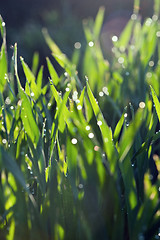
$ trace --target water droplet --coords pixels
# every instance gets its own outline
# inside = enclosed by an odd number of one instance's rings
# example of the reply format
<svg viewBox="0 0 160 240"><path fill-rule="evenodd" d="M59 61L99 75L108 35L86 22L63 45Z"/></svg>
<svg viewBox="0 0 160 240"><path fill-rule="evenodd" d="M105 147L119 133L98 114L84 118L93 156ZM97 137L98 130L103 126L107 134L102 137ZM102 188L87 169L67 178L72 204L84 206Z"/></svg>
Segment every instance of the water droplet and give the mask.
<svg viewBox="0 0 160 240"><path fill-rule="evenodd" d="M150 18L148 18L145 23L146 26L150 26L152 22L152 19Z"/></svg>
<svg viewBox="0 0 160 240"><path fill-rule="evenodd" d="M104 138L104 142L108 142L108 138Z"/></svg>
<svg viewBox="0 0 160 240"><path fill-rule="evenodd" d="M129 76L129 72L126 72L125 75L128 76Z"/></svg>
<svg viewBox="0 0 160 240"><path fill-rule="evenodd" d="M152 77L152 73L151 72L147 72L146 76L147 78L151 78Z"/></svg>
<svg viewBox="0 0 160 240"><path fill-rule="evenodd" d="M92 41L91 41L88 43L89 47L93 47L94 46L94 42Z"/></svg>
<svg viewBox="0 0 160 240"><path fill-rule="evenodd" d="M82 108L81 104L80 106L79 104L77 107L78 110L81 110Z"/></svg>
<svg viewBox="0 0 160 240"><path fill-rule="evenodd" d="M5 22L2 22L2 27L5 27Z"/></svg>
<svg viewBox="0 0 160 240"><path fill-rule="evenodd" d="M94 138L94 134L93 133L89 133L88 136L90 139Z"/></svg>
<svg viewBox="0 0 160 240"><path fill-rule="evenodd" d="M75 102L76 104L80 103L80 100L77 99Z"/></svg>
<svg viewBox="0 0 160 240"><path fill-rule="evenodd" d="M102 125L102 121L99 120L97 123L98 126L101 126Z"/></svg>
<svg viewBox="0 0 160 240"><path fill-rule="evenodd" d="M99 93L100 98L101 97L105 96L104 95L104 94L101 90Z"/></svg>
<svg viewBox="0 0 160 240"><path fill-rule="evenodd" d="M103 87L102 89L105 94L108 95L109 95L108 88L107 87Z"/></svg>
<svg viewBox="0 0 160 240"><path fill-rule="evenodd" d="M126 112L124 115L125 119L128 115Z"/></svg>
<svg viewBox="0 0 160 240"><path fill-rule="evenodd" d="M3 144L6 144L7 142L6 138L5 140L4 138L2 141Z"/></svg>
<svg viewBox="0 0 160 240"><path fill-rule="evenodd" d="M5 104L9 105L11 102L10 98L8 96L5 100Z"/></svg>
<svg viewBox="0 0 160 240"><path fill-rule="evenodd" d="M156 36L159 37L160 37L160 31L157 31Z"/></svg>
<svg viewBox="0 0 160 240"><path fill-rule="evenodd" d="M99 150L99 146L95 145L97 146L94 146L94 151L98 151Z"/></svg>
<svg viewBox="0 0 160 240"><path fill-rule="evenodd" d="M119 57L118 60L118 61L120 64L124 63L124 58L123 57Z"/></svg>
<svg viewBox="0 0 160 240"><path fill-rule="evenodd" d="M143 109L145 108L145 103L144 102L140 102L139 105L140 108Z"/></svg>
<svg viewBox="0 0 160 240"><path fill-rule="evenodd" d="M78 188L79 186L79 189L83 189L83 184L79 184Z"/></svg>
<svg viewBox="0 0 160 240"><path fill-rule="evenodd" d="M132 20L136 20L137 19L137 15L136 14L132 14L131 17Z"/></svg>
<svg viewBox="0 0 160 240"><path fill-rule="evenodd" d="M135 166L133 162L131 165L133 168Z"/></svg>
<svg viewBox="0 0 160 240"><path fill-rule="evenodd" d="M70 89L68 87L65 89L67 93L68 91L69 93Z"/></svg>
<svg viewBox="0 0 160 240"><path fill-rule="evenodd" d="M86 130L89 131L90 130L90 126L86 126Z"/></svg>
<svg viewBox="0 0 160 240"><path fill-rule="evenodd" d="M49 107L51 107L51 103L49 101L48 106Z"/></svg>
<svg viewBox="0 0 160 240"><path fill-rule="evenodd" d="M152 17L153 22L154 21L157 21L158 20L158 16L154 14Z"/></svg>
<svg viewBox="0 0 160 240"><path fill-rule="evenodd" d="M75 138L74 138L71 140L72 144L75 144L73 145L77 144L77 139Z"/></svg>
<svg viewBox="0 0 160 240"><path fill-rule="evenodd" d="M65 77L68 77L68 73L66 71L64 74Z"/></svg>
<svg viewBox="0 0 160 240"><path fill-rule="evenodd" d="M117 42L118 40L118 38L115 34L112 38L113 43L114 42Z"/></svg>
<svg viewBox="0 0 160 240"><path fill-rule="evenodd" d="M11 106L10 109L13 110L14 108L14 106Z"/></svg>
<svg viewBox="0 0 160 240"><path fill-rule="evenodd" d="M76 49L80 49L81 47L81 43L79 42L75 42L74 46Z"/></svg>
<svg viewBox="0 0 160 240"><path fill-rule="evenodd" d="M34 95L34 93L32 91L31 94L32 98Z"/></svg>
<svg viewBox="0 0 160 240"><path fill-rule="evenodd" d="M130 126L129 125L129 123L126 123L126 127Z"/></svg>
<svg viewBox="0 0 160 240"><path fill-rule="evenodd" d="M152 67L154 66L154 61L149 61L149 66Z"/></svg>

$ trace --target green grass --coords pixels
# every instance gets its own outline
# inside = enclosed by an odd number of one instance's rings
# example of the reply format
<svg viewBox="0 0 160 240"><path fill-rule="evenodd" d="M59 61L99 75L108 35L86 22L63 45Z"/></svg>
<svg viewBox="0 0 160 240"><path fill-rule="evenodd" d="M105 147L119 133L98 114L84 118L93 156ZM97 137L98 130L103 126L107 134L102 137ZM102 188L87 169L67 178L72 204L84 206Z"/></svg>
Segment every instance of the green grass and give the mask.
<svg viewBox="0 0 160 240"><path fill-rule="evenodd" d="M0 23L2 41L0 59L0 199L0 239L15 240L23 239L32 240L86 239L90 240L103 239L113 240L158 239L160 234L160 190L159 124L160 116L160 104L158 98L160 94L160 86L159 82L160 72L160 59L159 52L160 48L159 35L160 23L158 19L160 2L155 0L155 12L153 18L149 18L142 24L134 14L113 49L114 53L112 63L107 62L103 56L99 39L103 20L104 8L100 9L95 20L84 24L84 30L86 37L86 49L82 57L80 49L75 49L72 60L68 59L61 51L45 30L43 32L44 36L53 56L65 71L60 77L49 58L46 59L50 76L47 84L43 80L43 67L38 68L38 54L34 55L32 68L30 69L21 56L20 60L27 81L23 89L17 66L17 44L14 45L12 59L8 60L6 49L6 40L5 27L1 18ZM16 85L18 90L16 94Z"/></svg>

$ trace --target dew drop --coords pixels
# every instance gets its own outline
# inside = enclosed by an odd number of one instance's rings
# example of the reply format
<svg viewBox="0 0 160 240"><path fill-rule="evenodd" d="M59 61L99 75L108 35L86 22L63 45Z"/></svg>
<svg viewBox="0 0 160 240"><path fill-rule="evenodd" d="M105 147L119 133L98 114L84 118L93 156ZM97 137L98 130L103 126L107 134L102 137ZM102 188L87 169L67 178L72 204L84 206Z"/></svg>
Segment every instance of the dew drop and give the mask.
<svg viewBox="0 0 160 240"><path fill-rule="evenodd" d="M8 96L5 100L5 104L9 105L11 102L10 98Z"/></svg>
<svg viewBox="0 0 160 240"><path fill-rule="evenodd" d="M5 22L2 22L2 27L5 27Z"/></svg>
<svg viewBox="0 0 160 240"><path fill-rule="evenodd" d="M69 93L70 89L68 87L65 89L67 93L68 91Z"/></svg>
<svg viewBox="0 0 160 240"><path fill-rule="evenodd" d="M83 184L79 184L78 188L79 186L79 189L83 189Z"/></svg>
<svg viewBox="0 0 160 240"><path fill-rule="evenodd" d="M160 31L157 31L156 36L159 37L160 37Z"/></svg>
<svg viewBox="0 0 160 240"><path fill-rule="evenodd" d="M7 142L6 138L5 140L4 138L2 141L3 144L6 144Z"/></svg>
<svg viewBox="0 0 160 240"><path fill-rule="evenodd" d="M136 20L137 19L137 15L136 14L132 14L131 17L132 20Z"/></svg>
<svg viewBox="0 0 160 240"><path fill-rule="evenodd" d="M124 63L124 58L123 57L119 57L118 60L118 61L120 64Z"/></svg>
<svg viewBox="0 0 160 240"><path fill-rule="evenodd" d="M149 66L152 67L154 66L154 61L149 61Z"/></svg>
<svg viewBox="0 0 160 240"><path fill-rule="evenodd" d="M34 93L32 91L31 94L32 98L34 95Z"/></svg>
<svg viewBox="0 0 160 240"><path fill-rule="evenodd" d="M90 130L90 126L86 126L86 130L89 131Z"/></svg>
<svg viewBox="0 0 160 240"><path fill-rule="evenodd" d="M145 103L144 102L140 102L139 105L140 108L143 109L145 108Z"/></svg>
<svg viewBox="0 0 160 240"><path fill-rule="evenodd" d="M82 108L81 104L80 106L79 104L77 107L78 110L81 110Z"/></svg>
<svg viewBox="0 0 160 240"><path fill-rule="evenodd" d="M112 38L113 43L114 42L117 42L118 40L118 38L115 34Z"/></svg>
<svg viewBox="0 0 160 240"><path fill-rule="evenodd" d="M91 41L88 43L89 47L93 47L94 46L94 42L92 41Z"/></svg>
<svg viewBox="0 0 160 240"><path fill-rule="evenodd" d="M94 151L98 151L99 150L99 146L95 145L97 146L94 146Z"/></svg>
<svg viewBox="0 0 160 240"><path fill-rule="evenodd" d="M105 96L104 95L104 94L101 90L99 93L100 98L101 97Z"/></svg>
<svg viewBox="0 0 160 240"><path fill-rule="evenodd" d="M13 110L14 108L14 106L11 106L10 109Z"/></svg>
<svg viewBox="0 0 160 240"><path fill-rule="evenodd" d="M88 136L90 139L94 138L94 134L93 133L89 133Z"/></svg>
<svg viewBox="0 0 160 240"><path fill-rule="evenodd" d="M99 120L97 123L98 126L101 126L102 125L102 121Z"/></svg>
<svg viewBox="0 0 160 240"><path fill-rule="evenodd" d="M66 71L64 74L65 77L68 77L68 73Z"/></svg>
<svg viewBox="0 0 160 240"><path fill-rule="evenodd" d="M81 47L81 43L79 42L75 42L74 46L76 49L80 49Z"/></svg>
<svg viewBox="0 0 160 240"><path fill-rule="evenodd" d="M74 138L71 140L72 144L75 144L73 145L77 144L77 139L75 138Z"/></svg>
<svg viewBox="0 0 160 240"><path fill-rule="evenodd" d="M126 112L124 115L125 119L128 115Z"/></svg>

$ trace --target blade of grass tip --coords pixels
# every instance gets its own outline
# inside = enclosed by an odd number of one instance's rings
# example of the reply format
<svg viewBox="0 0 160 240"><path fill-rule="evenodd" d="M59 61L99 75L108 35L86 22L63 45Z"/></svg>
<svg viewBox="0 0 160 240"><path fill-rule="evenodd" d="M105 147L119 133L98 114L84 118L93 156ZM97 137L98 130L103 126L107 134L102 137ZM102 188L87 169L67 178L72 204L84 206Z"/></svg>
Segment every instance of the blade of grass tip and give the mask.
<svg viewBox="0 0 160 240"><path fill-rule="evenodd" d="M6 45L6 38L5 23L4 23L2 18L0 15L0 25L1 33L3 40L1 48L0 61L0 81L1 79L0 84L0 91L3 92L4 85L5 85L7 81L6 80L5 75L7 74L8 70L7 58Z"/></svg>
<svg viewBox="0 0 160 240"><path fill-rule="evenodd" d="M152 95L153 101L155 105L155 107L159 121L160 121L160 104L157 96L154 90L150 84L150 86Z"/></svg>
<svg viewBox="0 0 160 240"><path fill-rule="evenodd" d="M88 81L87 82L87 91L91 104L92 107L97 120L97 123L100 129L102 135L104 146L105 151L109 161L110 167L110 171L115 174L117 164L118 154L114 145L112 138L112 131L107 124L104 119L103 114L102 114L97 102L96 101L90 88Z"/></svg>
<svg viewBox="0 0 160 240"><path fill-rule="evenodd" d="M103 22L104 17L105 9L104 7L100 7L97 15L95 20L94 29L94 34L97 40L99 37L99 36Z"/></svg>
<svg viewBox="0 0 160 240"><path fill-rule="evenodd" d="M124 121L125 117L124 119L124 114L122 114L122 115L116 126L114 133L114 141L117 142L122 128Z"/></svg>
<svg viewBox="0 0 160 240"><path fill-rule="evenodd" d="M58 75L56 71L49 58L47 57L46 59L49 72L52 80L55 85L57 85L58 84L60 80Z"/></svg>
<svg viewBox="0 0 160 240"><path fill-rule="evenodd" d="M29 84L32 92L33 92L36 99L38 99L38 98L41 93L41 89L39 89L35 81L35 77L31 70L29 68L27 64L25 63L23 58L21 56L20 58L22 65L25 76L28 81Z"/></svg>
<svg viewBox="0 0 160 240"><path fill-rule="evenodd" d="M32 67L32 71L35 76L36 74L38 69L39 61L39 53L37 52L35 52L33 56Z"/></svg>
<svg viewBox="0 0 160 240"><path fill-rule="evenodd" d="M21 89L23 89L21 85L20 80L18 74L17 59L17 43L15 43L14 48L14 56L13 54L14 58L14 65L15 75L17 80L18 90L20 93Z"/></svg>
<svg viewBox="0 0 160 240"><path fill-rule="evenodd" d="M134 14L138 14L139 13L140 5L140 0L134 0L134 12L133 10Z"/></svg>
<svg viewBox="0 0 160 240"><path fill-rule="evenodd" d="M37 85L39 89L42 89L42 85L43 75L43 71L44 67L42 66L41 65L39 72L38 71L37 81Z"/></svg>

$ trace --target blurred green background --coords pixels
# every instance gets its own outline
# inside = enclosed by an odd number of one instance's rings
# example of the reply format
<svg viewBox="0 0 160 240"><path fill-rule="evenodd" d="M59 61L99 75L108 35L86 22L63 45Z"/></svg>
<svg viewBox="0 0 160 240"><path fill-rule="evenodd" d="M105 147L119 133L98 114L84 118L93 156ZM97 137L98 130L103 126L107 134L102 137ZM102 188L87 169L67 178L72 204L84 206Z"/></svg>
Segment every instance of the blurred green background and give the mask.
<svg viewBox="0 0 160 240"><path fill-rule="evenodd" d="M7 0L3 1L0 1L0 13L6 23L7 33L7 39L8 53L10 56L10 46L16 42L18 43L19 55L23 56L28 64L31 65L33 54L37 50L40 55L40 64L45 65L45 57L49 55L50 52L45 42L41 31L43 27L47 28L51 36L63 51L70 57L71 57L74 47L74 42L81 42L83 48L84 37L83 32L82 19L90 17L95 17L98 11L99 7L103 5L106 9L105 14L105 22L111 22L115 19L117 19L116 25L119 21L119 17L123 17L125 23L132 13L134 0L86 0L88 1L80 0L33 0ZM142 19L146 16L150 16L152 14L153 4L152 0L142 0L141 3L140 12ZM115 27L111 24L104 28L104 31L108 31L108 28L113 28L112 33ZM111 48L103 38L104 42L103 47L105 48ZM122 26L117 26L120 31L123 27L123 23ZM109 34L104 37L109 39Z"/></svg>

